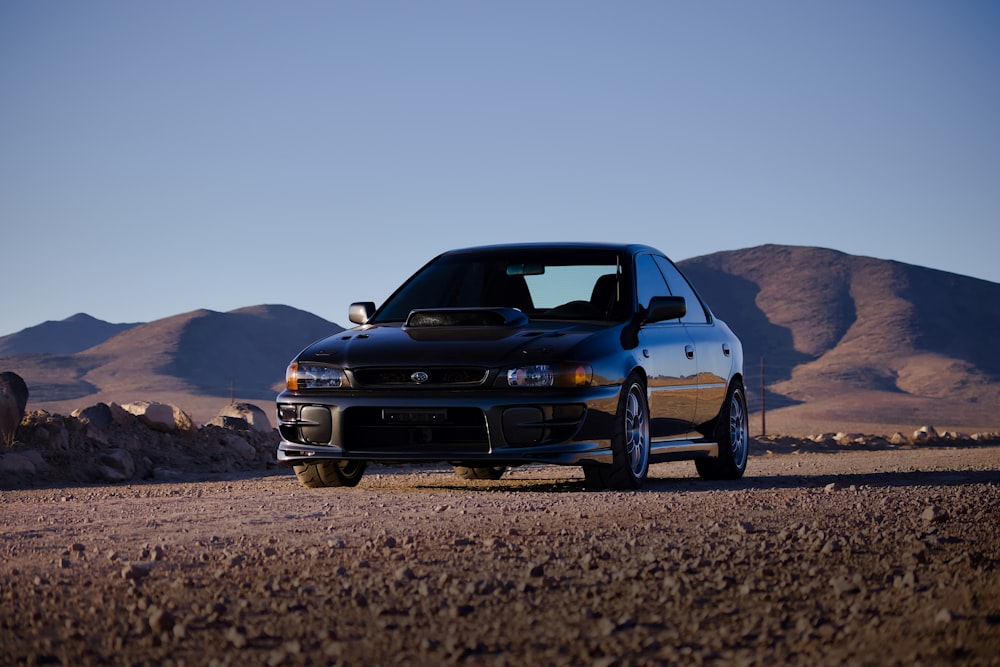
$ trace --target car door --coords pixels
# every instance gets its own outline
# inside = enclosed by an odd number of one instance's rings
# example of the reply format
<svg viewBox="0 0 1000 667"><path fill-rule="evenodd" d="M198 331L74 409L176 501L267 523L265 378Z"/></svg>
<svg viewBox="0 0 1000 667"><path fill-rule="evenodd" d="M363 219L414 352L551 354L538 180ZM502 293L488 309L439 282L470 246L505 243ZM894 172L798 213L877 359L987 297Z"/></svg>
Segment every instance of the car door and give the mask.
<svg viewBox="0 0 1000 667"><path fill-rule="evenodd" d="M693 430L697 400L697 380L698 370L693 341L679 319L642 325L638 335L639 349L647 375L650 416L650 436L652 440L683 436ZM651 254L639 254L635 260L637 296L641 309L648 308L651 298L658 296L670 296L669 288Z"/></svg>
<svg viewBox="0 0 1000 667"><path fill-rule="evenodd" d="M697 400L694 418L694 425L704 424L717 416L726 396L728 378L731 372L733 361L733 352L730 348L729 340L715 323L710 313L686 279L674 265L664 257L655 255L654 260L664 277L672 295L685 297L687 312L681 321L691 339L698 371L697 380Z"/></svg>

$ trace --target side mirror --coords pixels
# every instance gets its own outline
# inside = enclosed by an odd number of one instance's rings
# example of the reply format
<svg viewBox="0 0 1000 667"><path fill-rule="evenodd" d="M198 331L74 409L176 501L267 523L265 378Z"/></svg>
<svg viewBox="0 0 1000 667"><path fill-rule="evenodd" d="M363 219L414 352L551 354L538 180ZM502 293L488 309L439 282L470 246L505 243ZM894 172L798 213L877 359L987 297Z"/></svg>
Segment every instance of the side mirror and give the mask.
<svg viewBox="0 0 1000 667"><path fill-rule="evenodd" d="M375 304L372 302L356 302L351 304L349 311L349 321L355 324L362 325L367 323L375 313Z"/></svg>
<svg viewBox="0 0 1000 667"><path fill-rule="evenodd" d="M678 319L682 317L686 314L686 303L684 297L676 296L663 296L652 298L647 312L643 320L645 324L649 324L669 320Z"/></svg>

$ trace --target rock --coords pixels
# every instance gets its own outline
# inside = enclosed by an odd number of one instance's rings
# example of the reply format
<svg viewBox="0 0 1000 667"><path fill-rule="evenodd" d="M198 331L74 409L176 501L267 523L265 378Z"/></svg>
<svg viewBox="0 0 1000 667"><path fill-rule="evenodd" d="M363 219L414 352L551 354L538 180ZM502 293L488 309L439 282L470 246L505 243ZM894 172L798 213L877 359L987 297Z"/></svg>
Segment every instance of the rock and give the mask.
<svg viewBox="0 0 1000 667"><path fill-rule="evenodd" d="M87 408L74 410L71 415L83 423L101 430L107 429L113 422L113 418L111 409L106 403L99 403Z"/></svg>
<svg viewBox="0 0 1000 667"><path fill-rule="evenodd" d="M36 472L36 467L29 457L25 456L25 452L0 454L0 475L12 474L17 475L34 475Z"/></svg>
<svg viewBox="0 0 1000 667"><path fill-rule="evenodd" d="M906 444L909 440L902 433L897 431L890 436L889 441L891 444L896 445Z"/></svg>
<svg viewBox="0 0 1000 667"><path fill-rule="evenodd" d="M133 478L135 474L136 468L134 460L131 454L125 449L117 448L102 452L99 458L100 466L99 470L103 478L110 482L119 482L128 480Z"/></svg>
<svg viewBox="0 0 1000 667"><path fill-rule="evenodd" d="M859 585L853 580L845 576L833 577L830 581L831 586L838 594L843 595L858 593L860 589Z"/></svg>
<svg viewBox="0 0 1000 667"><path fill-rule="evenodd" d="M913 435L913 439L917 441L926 441L938 439L939 435L935 428L929 425L925 425L916 430Z"/></svg>
<svg viewBox="0 0 1000 667"><path fill-rule="evenodd" d="M946 624L951 622L955 619L955 615L950 609L944 608L939 611L935 616L934 621L938 624Z"/></svg>
<svg viewBox="0 0 1000 667"><path fill-rule="evenodd" d="M245 460L250 461L255 460L257 456L257 450L245 439L234 433L225 433L220 437L219 442L228 450Z"/></svg>
<svg viewBox="0 0 1000 667"><path fill-rule="evenodd" d="M10 445L14 444L17 429L24 416L29 394L27 385L20 376L12 372L2 372L0 376L0 443Z"/></svg>
<svg viewBox="0 0 1000 667"><path fill-rule="evenodd" d="M139 418L148 428L167 433L178 431L189 431L193 429L193 423L190 417L179 408L170 404L145 401L136 401L121 405L123 409Z"/></svg>
<svg viewBox="0 0 1000 667"><path fill-rule="evenodd" d="M194 430L194 423L190 416L180 408L171 404L170 406L173 413L174 423L176 430L187 432Z"/></svg>
<svg viewBox="0 0 1000 667"><path fill-rule="evenodd" d="M236 402L238 403L231 403L224 407L209 424L228 427L224 422L226 418L234 418L244 420L254 431L265 432L270 432L273 428L265 411L255 405L248 403Z"/></svg>
<svg viewBox="0 0 1000 667"><path fill-rule="evenodd" d="M216 426L230 430L243 431L251 431L251 426L243 417L217 416L206 424L210 426Z"/></svg>
<svg viewBox="0 0 1000 667"><path fill-rule="evenodd" d="M921 515L922 520L928 523L933 523L946 521L949 517L948 513L946 509L936 505L927 507Z"/></svg>

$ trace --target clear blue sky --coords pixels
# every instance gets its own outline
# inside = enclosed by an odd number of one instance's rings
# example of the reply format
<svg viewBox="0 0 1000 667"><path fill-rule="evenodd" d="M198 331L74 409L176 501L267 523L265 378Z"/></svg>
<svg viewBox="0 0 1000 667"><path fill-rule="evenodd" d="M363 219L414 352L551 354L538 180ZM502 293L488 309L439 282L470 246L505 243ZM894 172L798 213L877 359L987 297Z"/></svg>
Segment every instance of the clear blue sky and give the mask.
<svg viewBox="0 0 1000 667"><path fill-rule="evenodd" d="M649 243L678 259L769 243L820 246L1000 281L1000 3L925 0L833 1L440 2L62 1L0 0L0 243L3 266L0 335L83 311L111 322L149 321L200 308L222 311L264 303L290 304L344 325L351 300L378 301L434 254L453 247L510 241L605 240Z"/></svg>

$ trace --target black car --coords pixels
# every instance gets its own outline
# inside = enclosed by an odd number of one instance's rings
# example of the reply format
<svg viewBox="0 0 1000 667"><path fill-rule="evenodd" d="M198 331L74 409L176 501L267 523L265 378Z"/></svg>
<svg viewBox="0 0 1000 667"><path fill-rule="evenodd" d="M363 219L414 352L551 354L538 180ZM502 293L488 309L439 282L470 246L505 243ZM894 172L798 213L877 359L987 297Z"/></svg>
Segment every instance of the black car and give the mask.
<svg viewBox="0 0 1000 667"><path fill-rule="evenodd" d="M310 345L287 367L286 390L276 397L279 432L278 460L293 466L300 482L307 487L356 486L368 462L449 462L463 478L498 479L509 466L538 463L582 466L590 488L635 489L643 484L651 462L693 459L702 478L733 479L743 476L748 455L748 427L741 341L713 313L667 256L649 246L574 243L506 245L454 250L436 257L397 289L379 309L369 302L352 304L349 319L358 326Z"/></svg>

